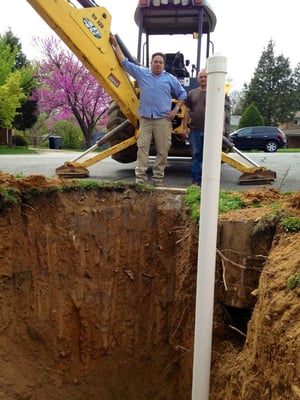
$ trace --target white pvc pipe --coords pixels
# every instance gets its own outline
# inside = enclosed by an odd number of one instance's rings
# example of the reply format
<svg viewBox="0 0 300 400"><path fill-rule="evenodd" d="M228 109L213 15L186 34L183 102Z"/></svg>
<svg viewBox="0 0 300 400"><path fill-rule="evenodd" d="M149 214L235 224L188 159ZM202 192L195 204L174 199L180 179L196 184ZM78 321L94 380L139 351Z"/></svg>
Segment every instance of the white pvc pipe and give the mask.
<svg viewBox="0 0 300 400"><path fill-rule="evenodd" d="M208 76L207 85L205 121L204 147L200 213L197 275L194 349L192 393L192 400L209 400L209 395L213 318L215 273L218 215L219 190L220 186L221 155L224 118L225 80L227 61L225 57L220 55L215 55L207 59L207 72Z"/></svg>

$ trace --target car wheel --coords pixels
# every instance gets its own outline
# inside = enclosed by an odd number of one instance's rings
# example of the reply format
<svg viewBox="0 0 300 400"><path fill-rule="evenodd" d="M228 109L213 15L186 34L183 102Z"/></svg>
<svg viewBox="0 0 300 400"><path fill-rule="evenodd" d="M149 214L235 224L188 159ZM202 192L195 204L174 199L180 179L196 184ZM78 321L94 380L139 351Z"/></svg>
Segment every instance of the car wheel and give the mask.
<svg viewBox="0 0 300 400"><path fill-rule="evenodd" d="M265 152L276 152L278 148L278 144L275 140L271 140L267 142L266 141L265 148Z"/></svg>

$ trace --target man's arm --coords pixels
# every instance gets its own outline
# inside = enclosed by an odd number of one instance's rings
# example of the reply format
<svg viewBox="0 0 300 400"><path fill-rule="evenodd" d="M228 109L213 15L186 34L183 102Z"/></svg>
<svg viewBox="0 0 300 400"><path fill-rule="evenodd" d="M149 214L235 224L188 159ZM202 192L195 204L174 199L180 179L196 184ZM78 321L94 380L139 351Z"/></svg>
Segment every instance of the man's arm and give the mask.
<svg viewBox="0 0 300 400"><path fill-rule="evenodd" d="M114 35L112 34L110 34L110 42L112 45L115 51L115 53L121 65L125 60L126 58L123 53Z"/></svg>
<svg viewBox="0 0 300 400"><path fill-rule="evenodd" d="M191 112L190 108L186 106L185 115L184 113L183 122L183 128L182 135L186 137L186 139L189 135L188 130L188 123L190 119L190 112Z"/></svg>
<svg viewBox="0 0 300 400"><path fill-rule="evenodd" d="M181 106L184 104L185 100L184 99L181 99L177 100L177 102L175 106L176 111L178 112Z"/></svg>

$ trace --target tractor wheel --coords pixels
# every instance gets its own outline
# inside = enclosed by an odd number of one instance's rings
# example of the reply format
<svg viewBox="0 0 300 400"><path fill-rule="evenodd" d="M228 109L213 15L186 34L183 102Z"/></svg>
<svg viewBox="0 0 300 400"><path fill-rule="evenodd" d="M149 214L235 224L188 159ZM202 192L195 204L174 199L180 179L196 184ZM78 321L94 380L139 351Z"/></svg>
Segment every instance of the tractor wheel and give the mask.
<svg viewBox="0 0 300 400"><path fill-rule="evenodd" d="M108 112L108 117L107 130L110 131L118 126L127 119L121 111L118 105L113 101L110 105ZM128 163L136 161L137 155L137 146L138 145L134 144L112 155L113 159L121 163ZM127 127L117 133L110 139L109 143L110 147L119 143L135 135L135 130L133 125L128 125Z"/></svg>

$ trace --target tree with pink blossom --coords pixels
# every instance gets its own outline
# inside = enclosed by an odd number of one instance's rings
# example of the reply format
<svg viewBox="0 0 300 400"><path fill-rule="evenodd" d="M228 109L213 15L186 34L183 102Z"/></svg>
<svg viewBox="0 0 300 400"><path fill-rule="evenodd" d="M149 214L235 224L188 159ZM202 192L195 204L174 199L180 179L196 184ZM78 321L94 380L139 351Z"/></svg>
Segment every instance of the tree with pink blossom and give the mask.
<svg viewBox="0 0 300 400"><path fill-rule="evenodd" d="M99 126L106 126L107 120L107 111L111 98L84 66L58 39L52 37L43 40L39 40L38 44L44 57L38 66L37 71L37 77L40 84L33 96L38 100L40 111L46 113L51 120L69 120L74 116L83 134L86 147L92 146L92 134L96 132Z"/></svg>

